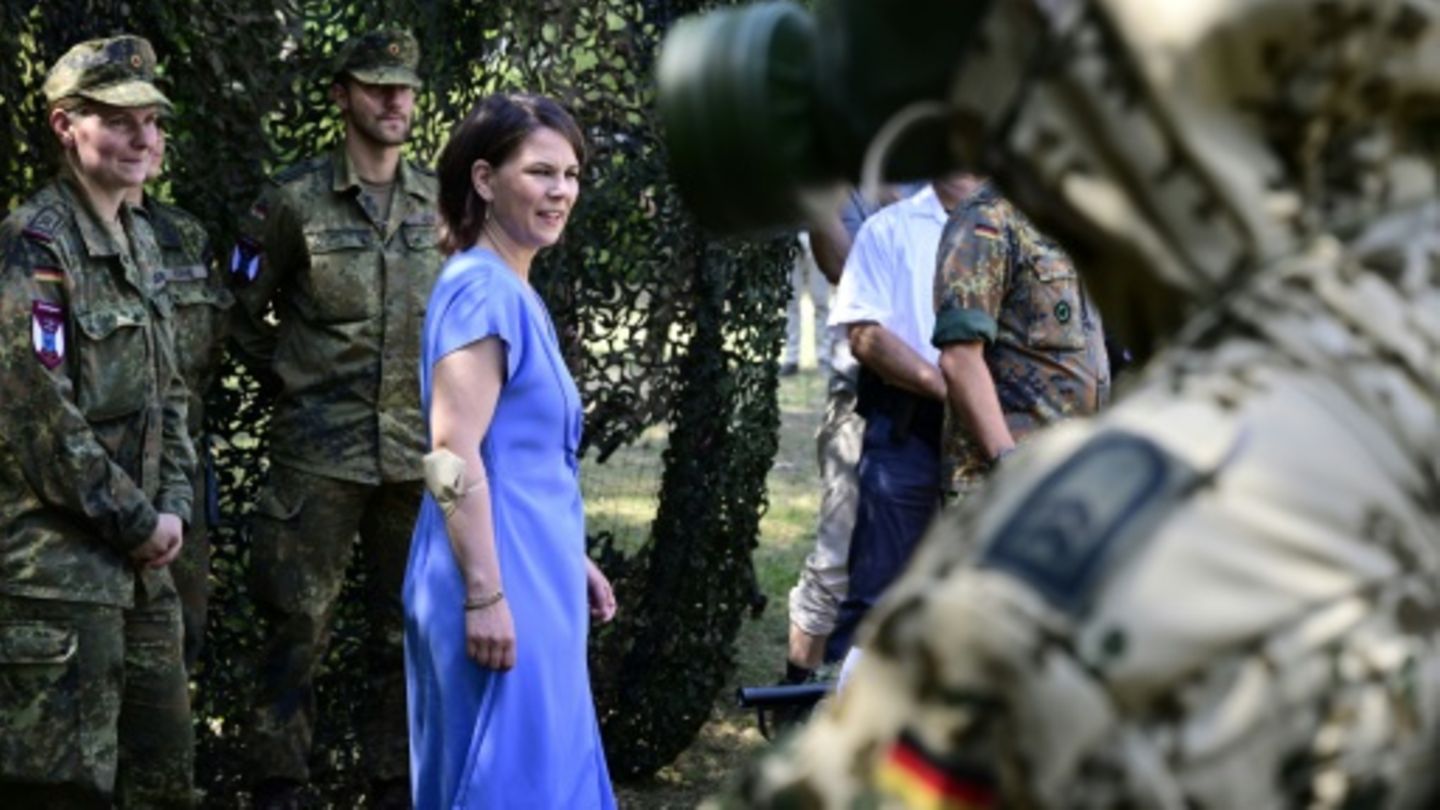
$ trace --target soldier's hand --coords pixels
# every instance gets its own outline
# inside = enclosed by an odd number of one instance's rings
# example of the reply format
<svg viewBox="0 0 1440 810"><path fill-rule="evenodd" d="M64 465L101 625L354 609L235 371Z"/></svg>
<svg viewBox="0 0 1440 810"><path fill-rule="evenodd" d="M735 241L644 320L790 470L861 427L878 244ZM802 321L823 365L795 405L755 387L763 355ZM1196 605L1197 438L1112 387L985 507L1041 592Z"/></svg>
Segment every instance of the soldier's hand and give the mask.
<svg viewBox="0 0 1440 810"><path fill-rule="evenodd" d="M170 513L160 513L156 526L147 540L142 545L131 551L132 560L151 568L160 568L169 564L178 556L183 544L183 524L179 517Z"/></svg>
<svg viewBox="0 0 1440 810"><path fill-rule="evenodd" d="M484 608L465 611L466 646L468 655L482 667L503 671L513 668L516 659L515 634L512 616L507 601L503 599Z"/></svg>

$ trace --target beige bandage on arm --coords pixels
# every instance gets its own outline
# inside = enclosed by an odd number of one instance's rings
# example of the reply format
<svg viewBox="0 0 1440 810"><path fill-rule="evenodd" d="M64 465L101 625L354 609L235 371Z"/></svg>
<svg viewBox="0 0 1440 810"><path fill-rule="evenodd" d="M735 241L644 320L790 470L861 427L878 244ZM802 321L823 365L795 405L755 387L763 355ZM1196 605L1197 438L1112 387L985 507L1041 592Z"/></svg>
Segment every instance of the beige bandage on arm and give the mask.
<svg viewBox="0 0 1440 810"><path fill-rule="evenodd" d="M423 459L424 476L426 487L435 499L446 518L449 518L464 497L486 483L483 471L477 480L468 484L465 479L466 465L464 460L448 449L440 448L425 455Z"/></svg>

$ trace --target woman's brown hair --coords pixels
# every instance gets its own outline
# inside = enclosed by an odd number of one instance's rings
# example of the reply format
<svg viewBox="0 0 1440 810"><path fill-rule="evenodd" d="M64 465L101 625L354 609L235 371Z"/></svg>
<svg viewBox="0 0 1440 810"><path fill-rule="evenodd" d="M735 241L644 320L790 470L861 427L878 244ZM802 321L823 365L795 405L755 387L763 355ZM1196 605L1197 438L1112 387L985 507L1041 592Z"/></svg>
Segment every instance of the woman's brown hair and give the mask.
<svg viewBox="0 0 1440 810"><path fill-rule="evenodd" d="M511 157L525 138L538 129L548 128L562 135L571 145L582 165L585 159L584 138L575 120L560 104L546 97L528 94L496 94L482 98L463 121L457 125L440 154L437 164L439 184L439 211L443 222L441 247L447 255L468 248L478 239L486 217L486 202L479 196L472 183L472 165L481 158L497 169Z"/></svg>

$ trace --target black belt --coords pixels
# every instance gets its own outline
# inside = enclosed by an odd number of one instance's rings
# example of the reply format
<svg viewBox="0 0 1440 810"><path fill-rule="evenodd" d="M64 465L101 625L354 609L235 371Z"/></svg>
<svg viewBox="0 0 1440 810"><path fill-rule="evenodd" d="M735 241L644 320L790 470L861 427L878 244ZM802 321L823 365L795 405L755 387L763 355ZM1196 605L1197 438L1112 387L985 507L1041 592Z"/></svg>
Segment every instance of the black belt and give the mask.
<svg viewBox="0 0 1440 810"><path fill-rule="evenodd" d="M944 420L944 405L937 401L914 394L906 390L887 383L876 373L861 367L857 389L856 412L867 419L884 414L892 422L890 439L895 443L902 443L912 435L939 451Z"/></svg>

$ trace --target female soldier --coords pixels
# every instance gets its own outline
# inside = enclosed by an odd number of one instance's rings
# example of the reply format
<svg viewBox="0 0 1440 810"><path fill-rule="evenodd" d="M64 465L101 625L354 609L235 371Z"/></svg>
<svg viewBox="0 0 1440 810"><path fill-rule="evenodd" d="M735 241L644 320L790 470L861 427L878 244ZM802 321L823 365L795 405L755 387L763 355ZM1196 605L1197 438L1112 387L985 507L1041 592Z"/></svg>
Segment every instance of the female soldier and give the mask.
<svg viewBox="0 0 1440 810"><path fill-rule="evenodd" d="M131 35L77 44L52 67L44 84L50 126L60 143L59 175L0 224L0 507L0 792L13 807L184 807L192 805L192 729L181 652L179 607L167 566L180 553L182 524L190 518L194 454L185 427L185 390L175 367L168 303L157 289L163 282L155 239L142 213L124 204L125 195L145 181L160 115L170 103L155 86L155 55L149 43Z"/></svg>

